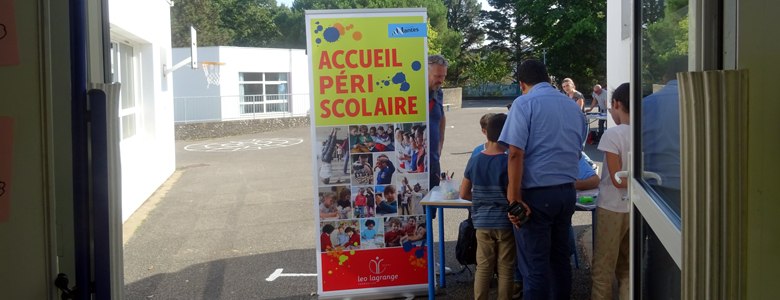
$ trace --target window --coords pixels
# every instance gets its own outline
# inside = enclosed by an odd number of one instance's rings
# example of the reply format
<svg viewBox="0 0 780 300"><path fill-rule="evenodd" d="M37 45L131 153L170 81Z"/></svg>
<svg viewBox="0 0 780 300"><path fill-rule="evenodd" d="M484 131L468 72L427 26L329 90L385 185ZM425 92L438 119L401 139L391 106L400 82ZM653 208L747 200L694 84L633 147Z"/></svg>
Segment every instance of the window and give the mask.
<svg viewBox="0 0 780 300"><path fill-rule="evenodd" d="M112 82L121 82L120 97L120 110L119 114L121 121L121 128L122 140L130 138L136 135L137 129L137 101L136 96L138 87L136 77L139 70L137 53L135 47L129 44L111 41L111 76Z"/></svg>
<svg viewBox="0 0 780 300"><path fill-rule="evenodd" d="M239 77L240 110L242 114L286 112L288 108L289 88L289 77L288 73L266 73L240 72Z"/></svg>

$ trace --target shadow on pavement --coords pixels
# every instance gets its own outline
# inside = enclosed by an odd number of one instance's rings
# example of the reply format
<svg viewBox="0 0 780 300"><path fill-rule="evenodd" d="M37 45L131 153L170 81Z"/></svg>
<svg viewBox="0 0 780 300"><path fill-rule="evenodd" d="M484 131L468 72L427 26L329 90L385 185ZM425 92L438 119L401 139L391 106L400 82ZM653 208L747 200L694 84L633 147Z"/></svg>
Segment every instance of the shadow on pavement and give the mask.
<svg viewBox="0 0 780 300"><path fill-rule="evenodd" d="M277 268L284 268L284 273L316 273L316 260L313 249L302 249L222 259L191 265L177 272L159 273L125 285L125 299L243 299L312 299L317 297L311 294L317 290L316 277L280 277L273 281L265 281ZM293 260L296 268L285 268L285 264L289 266ZM154 273L152 268L149 272Z"/></svg>

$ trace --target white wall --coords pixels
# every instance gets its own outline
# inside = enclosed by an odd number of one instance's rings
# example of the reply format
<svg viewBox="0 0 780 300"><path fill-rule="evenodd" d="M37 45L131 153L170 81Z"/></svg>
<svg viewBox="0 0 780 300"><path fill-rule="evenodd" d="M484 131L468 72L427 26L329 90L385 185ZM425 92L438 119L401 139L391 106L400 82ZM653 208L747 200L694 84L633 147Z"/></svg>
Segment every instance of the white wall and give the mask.
<svg viewBox="0 0 780 300"><path fill-rule="evenodd" d="M152 0L109 0L109 9L112 34L118 34L140 45L140 52L138 56L140 60L140 80L136 84L141 84L141 93L137 96L137 119L138 127L136 136L122 141L120 145L122 170L122 216L124 221L175 171L175 153L173 115L173 95L171 78L163 76L162 65L171 62L170 6L164 1Z"/></svg>
<svg viewBox="0 0 780 300"><path fill-rule="evenodd" d="M291 73L290 83L293 94L298 94L302 96L294 96L291 104L294 109L293 114L305 114L309 107L309 89L308 60L305 50L243 47L198 47L198 58L199 62L208 61L227 63L220 67L220 86L207 88L204 70L193 70L188 67L184 67L174 72L174 97L211 97L222 96L219 108L222 120L236 119L241 117L239 111L239 72L268 72ZM191 118L203 118L206 114L206 110L213 112L217 110L204 102L210 100L214 103L213 98L207 98L200 102L196 99L186 99L188 107L187 116ZM174 64L190 56L190 48L174 48L173 52ZM184 103L184 99L176 99L177 122L181 119L183 109L178 106ZM203 112L195 112L195 102L203 108Z"/></svg>
<svg viewBox="0 0 780 300"><path fill-rule="evenodd" d="M623 25L622 14L622 3L626 3L630 5L630 1L612 0L607 0L607 86L603 88L608 92L611 97L611 92L621 84L630 81L630 56L631 38L623 39L621 32ZM611 117L608 117L608 127L616 126ZM609 102L608 100L608 106L611 106Z"/></svg>
<svg viewBox="0 0 780 300"><path fill-rule="evenodd" d="M222 95L221 89L221 85L208 85L203 69L192 69L188 64L172 72L170 76L173 81L174 111L174 118L175 122L180 122L186 120L203 120L220 121L222 118L222 110L219 97ZM220 62L220 47L198 47L198 62ZM171 65L174 65L190 57L191 53L190 48L173 48Z"/></svg>

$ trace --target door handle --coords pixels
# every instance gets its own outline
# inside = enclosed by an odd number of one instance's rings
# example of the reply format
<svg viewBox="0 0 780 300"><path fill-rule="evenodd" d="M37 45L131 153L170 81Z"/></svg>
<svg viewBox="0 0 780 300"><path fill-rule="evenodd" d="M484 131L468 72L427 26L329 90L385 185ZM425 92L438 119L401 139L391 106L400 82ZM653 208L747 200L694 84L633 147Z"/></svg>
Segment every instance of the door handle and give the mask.
<svg viewBox="0 0 780 300"><path fill-rule="evenodd" d="M657 173L644 171L643 174L643 178L648 178L657 180L658 184L659 185L663 185L661 177Z"/></svg>
<svg viewBox="0 0 780 300"><path fill-rule="evenodd" d="M61 299L64 300L72 300L74 295L74 291L69 288L69 280L66 274L62 273L60 273L55 280L54 283L57 288L61 290Z"/></svg>
<svg viewBox="0 0 780 300"><path fill-rule="evenodd" d="M619 171L615 173L614 178L618 184L620 184L622 183L622 179L620 178L627 178L628 176L628 171Z"/></svg>

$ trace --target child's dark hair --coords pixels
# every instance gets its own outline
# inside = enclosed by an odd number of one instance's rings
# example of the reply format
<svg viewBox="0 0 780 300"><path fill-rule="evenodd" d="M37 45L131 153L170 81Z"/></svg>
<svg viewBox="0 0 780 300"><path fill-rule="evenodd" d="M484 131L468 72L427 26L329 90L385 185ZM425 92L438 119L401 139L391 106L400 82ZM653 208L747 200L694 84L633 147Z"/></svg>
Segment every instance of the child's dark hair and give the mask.
<svg viewBox="0 0 780 300"><path fill-rule="evenodd" d="M378 125L377 130L383 130L384 132L384 127L383 126L379 126Z"/></svg>
<svg viewBox="0 0 780 300"><path fill-rule="evenodd" d="M494 115L496 114L494 113L487 113L480 118L479 122L482 129L486 129L487 127L488 120Z"/></svg>
<svg viewBox="0 0 780 300"><path fill-rule="evenodd" d="M376 225L375 221L373 220L369 220L371 219L367 220L365 223L366 228L367 227L371 225Z"/></svg>
<svg viewBox="0 0 780 300"><path fill-rule="evenodd" d="M330 234L335 230L334 226L330 224L325 224L327 225L323 226L322 231L325 233Z"/></svg>
<svg viewBox="0 0 780 300"><path fill-rule="evenodd" d="M411 216L409 217L408 217L407 221L413 219L416 221L416 217L415 216Z"/></svg>
<svg viewBox="0 0 780 300"><path fill-rule="evenodd" d="M352 227L348 227L345 229L345 233L353 232L355 231Z"/></svg>
<svg viewBox="0 0 780 300"><path fill-rule="evenodd" d="M369 131L377 132L376 131L376 129L378 128L371 126L373 127L370 127Z"/></svg>
<svg viewBox="0 0 780 300"><path fill-rule="evenodd" d="M426 226L426 224L425 223L421 223L416 226L419 228L421 227L427 229Z"/></svg>
<svg viewBox="0 0 780 300"><path fill-rule="evenodd" d="M395 193L396 191L396 190L395 186L391 185L387 185L389 186L386 186L383 192L384 195L390 195Z"/></svg>
<svg viewBox="0 0 780 300"><path fill-rule="evenodd" d="M500 113L502 114L496 114L488 119L487 130L487 139L492 142L497 142L500 136L507 118L506 114Z"/></svg>
<svg viewBox="0 0 780 300"><path fill-rule="evenodd" d="M630 84L627 82L622 84L616 89L612 93L613 104L615 101L620 102L624 112L629 113L630 111Z"/></svg>
<svg viewBox="0 0 780 300"><path fill-rule="evenodd" d="M339 199L344 199L347 195L351 196L351 190L348 188L343 188L340 193L340 195Z"/></svg>

